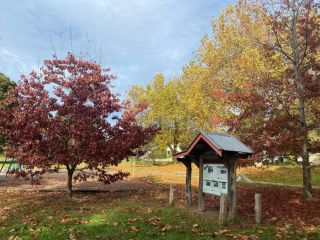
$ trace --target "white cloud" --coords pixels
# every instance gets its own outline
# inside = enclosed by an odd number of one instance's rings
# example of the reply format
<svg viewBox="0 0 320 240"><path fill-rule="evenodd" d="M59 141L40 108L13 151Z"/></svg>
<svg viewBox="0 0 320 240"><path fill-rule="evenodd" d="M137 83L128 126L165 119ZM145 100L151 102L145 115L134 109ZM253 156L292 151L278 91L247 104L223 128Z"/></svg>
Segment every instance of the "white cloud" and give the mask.
<svg viewBox="0 0 320 240"><path fill-rule="evenodd" d="M109 65L118 76L118 87L120 92L125 91L132 84L145 84L151 80L155 72L162 71L169 77L173 76L191 59L193 52L200 45L200 36L210 32L210 20L213 15L217 15L226 2L218 0L204 0L200 1L188 0L63 0L30 0L26 1L13 0L9 1L0 1L0 9L4 9L0 15L0 46L4 46L7 52L0 51L0 70L15 78L20 71L29 72L46 58L51 57L55 49L60 56L64 56L66 52L71 50L71 43L68 30L72 28L72 50L78 53L86 53L96 59L103 55L102 63Z"/></svg>
<svg viewBox="0 0 320 240"><path fill-rule="evenodd" d="M17 54L12 52L6 48L4 47L0 47L0 72L5 72L3 73L11 72L15 72L20 75L23 74L25 74L28 69L26 63L28 59ZM15 76L11 79L16 80L17 80L17 76Z"/></svg>

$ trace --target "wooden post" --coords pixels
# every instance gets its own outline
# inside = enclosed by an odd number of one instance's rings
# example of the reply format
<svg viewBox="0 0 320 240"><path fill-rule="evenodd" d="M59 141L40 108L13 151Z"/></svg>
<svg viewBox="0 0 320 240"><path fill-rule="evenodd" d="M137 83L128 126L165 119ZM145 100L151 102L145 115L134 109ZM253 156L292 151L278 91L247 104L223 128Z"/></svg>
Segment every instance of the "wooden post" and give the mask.
<svg viewBox="0 0 320 240"><path fill-rule="evenodd" d="M169 195L169 204L170 206L174 204L174 199L175 201L174 196L174 189L173 185L170 184Z"/></svg>
<svg viewBox="0 0 320 240"><path fill-rule="evenodd" d="M237 213L237 201L236 182L236 159L230 156L230 157L228 160L229 165L228 172L228 201L229 209L228 218L230 221L234 221L236 219Z"/></svg>
<svg viewBox="0 0 320 240"><path fill-rule="evenodd" d="M262 213L261 200L261 194L259 194L255 193L255 209L254 207L255 213L255 220L257 224L260 224L261 222Z"/></svg>
<svg viewBox="0 0 320 240"><path fill-rule="evenodd" d="M186 200L186 204L187 208L191 207L192 203L192 199L191 182L191 176L192 172L191 161L190 159L189 161L185 162L186 170Z"/></svg>
<svg viewBox="0 0 320 240"><path fill-rule="evenodd" d="M199 164L199 178L198 195L198 210L200 211L204 211L205 209L205 203L204 198L205 196L203 192L203 161L204 155L202 154L200 155Z"/></svg>
<svg viewBox="0 0 320 240"><path fill-rule="evenodd" d="M221 194L220 199L220 206L219 217L219 221L220 225L224 226L226 222L227 208L227 201L228 197L227 194L223 194L225 193Z"/></svg>

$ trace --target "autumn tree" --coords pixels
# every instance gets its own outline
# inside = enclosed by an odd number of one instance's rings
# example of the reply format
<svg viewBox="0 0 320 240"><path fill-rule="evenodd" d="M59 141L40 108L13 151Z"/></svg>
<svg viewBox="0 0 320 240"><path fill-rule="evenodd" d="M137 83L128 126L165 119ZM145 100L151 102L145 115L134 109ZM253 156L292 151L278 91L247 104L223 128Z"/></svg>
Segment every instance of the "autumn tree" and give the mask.
<svg viewBox="0 0 320 240"><path fill-rule="evenodd" d="M183 67L183 72L177 81L178 87L183 105L185 109L183 110L186 114L189 120L189 127L190 129L189 134L197 134L200 130L213 131L217 129L216 125L212 124L214 118L221 109L221 104L219 104L219 101L215 101L212 97L212 92L214 81L211 81L212 78L209 78L208 71L201 65L197 62L191 60L191 63Z"/></svg>
<svg viewBox="0 0 320 240"><path fill-rule="evenodd" d="M276 53L281 55L286 68L286 70L281 77L287 79L287 92L293 100L291 105L283 104L288 115L295 124L293 131L297 131L297 138L298 154L302 157L303 181L303 196L308 199L312 197L311 173L309 158L310 152L319 150L319 146L315 146L310 139L310 133L320 126L320 113L319 109L320 93L320 76L319 72L320 68L320 16L318 11L320 4L318 1L308 0L289 0L285 1L263 1L265 7L269 15L270 37L269 41L266 45L268 55L273 57ZM279 93L277 97L281 103L285 101Z"/></svg>
<svg viewBox="0 0 320 240"><path fill-rule="evenodd" d="M233 131L251 146L261 148L259 142L252 139L253 130L259 131L259 126L263 121L264 117L264 113L257 114L255 118L247 118L246 122L242 121L241 128L234 127L234 123L240 122L237 120L241 113L246 111L253 101L250 98L254 89L253 84L259 81L260 77L259 71L265 71L268 60L264 58L260 44L266 37L267 33L263 17L264 13L259 5L252 5L244 1L239 1L238 3L227 7L218 18L212 21L212 37L204 36L201 41L201 45L197 51L193 60L183 68L183 74L174 80L175 84L170 80L167 84L175 87L175 93L178 97L177 107L171 109L178 109L174 114L170 111L170 104L165 107L166 111L162 111L162 122L169 123L173 116L178 116L180 121L181 129L180 136L192 136L200 130L214 131L218 129L220 131ZM164 106L164 100L159 98L158 106L149 108L159 113L162 106ZM135 94L138 96L145 96L145 102L151 101L152 97L142 94ZM160 95L161 91L158 89L154 91L156 96ZM164 139L157 138L161 141ZM144 114L144 118L148 117ZM170 126L170 130L174 129Z"/></svg>
<svg viewBox="0 0 320 240"><path fill-rule="evenodd" d="M0 74L0 101L3 101L6 97L9 91L16 86L15 82L11 81L5 74L1 73ZM5 136L2 133L1 127L0 129L0 153L4 152L3 151L3 148L6 142L5 140Z"/></svg>
<svg viewBox="0 0 320 240"><path fill-rule="evenodd" d="M269 1L270 4L265 7L253 1L240 1L236 4L229 6L219 17L213 21L213 38L204 37L195 59L188 67L188 73L194 75L193 79L200 79L211 89L213 100L220 109L215 115L212 122L216 126L240 136L243 140L255 150L254 160L273 158L277 156L296 157L303 156L303 168L304 196L307 198L311 196L310 165L308 158L310 152L319 151L319 143L310 139L310 133L319 127L319 32L319 15L316 10L316 4L311 1Z"/></svg>
<svg viewBox="0 0 320 240"><path fill-rule="evenodd" d="M189 67L189 72L199 72L198 79L207 82L211 82L212 97L221 110L216 113L212 123L236 134L255 150L254 160L272 158L278 156L303 158L303 172L304 194L306 198L311 197L310 164L308 158L310 151L315 152L319 150L319 143L310 139L310 133L319 127L319 18L315 3L311 1L268 1L268 5L262 5L254 1L240 1L236 4L229 6L212 24L214 33L212 38L204 37L196 56L196 60Z"/></svg>
<svg viewBox="0 0 320 240"><path fill-rule="evenodd" d="M72 179L84 180L92 176L106 184L126 178L130 173L121 172L111 173L107 170L107 166L116 166L124 159L132 155L138 156L144 153L138 148L149 142L157 130L154 126L139 126L135 119L137 112L127 109L127 106L119 101L118 96L111 92L110 83L116 77L108 73L110 69L104 69L94 62L90 62L80 59L69 53L65 59L59 59L55 57L51 60L46 60L39 73L33 71L29 76L22 76L18 85L12 93L1 105L6 107L0 110L0 123L9 142L6 154L13 156L29 168L36 168L38 173L44 173L54 166L65 165L68 174L67 191L71 197L72 191ZM26 174L23 170L17 170L16 174L20 176Z"/></svg>
<svg viewBox="0 0 320 240"><path fill-rule="evenodd" d="M154 124L160 127L160 130L155 137L154 142L160 149L169 148L172 154L176 153L178 145L185 146L191 138L189 129L190 127L184 104L181 100L181 95L180 95L178 82L174 80L165 81L163 74L159 73L154 76L152 83L143 88L138 86L133 86L129 93L129 98L132 103L137 104L145 104L145 111L140 114L140 121L146 124Z"/></svg>
<svg viewBox="0 0 320 240"><path fill-rule="evenodd" d="M197 110L204 109L208 109L197 115L208 125L202 125L204 128L219 129L219 131L230 131L237 135L258 153L271 149L261 143L260 139L264 140L269 138L269 135L262 135L261 126L264 126L265 117L264 104L260 99L265 93L261 96L259 96L261 92L259 86L261 78L261 72L267 72L274 67L269 65L269 60L264 57L261 43L267 38L267 31L264 20L265 12L261 10L261 6L255 4L251 4L246 1L238 1L238 3L230 5L224 10L218 18L213 19L212 24L212 37L206 36L202 38L201 45L196 52L195 57L188 65L184 67L183 78L186 86L200 86L197 95L202 97L196 102L205 104L194 104L195 113L198 105L203 106ZM192 99L194 94L193 90L185 93L186 98ZM281 65L278 65L278 71L282 71ZM251 106L256 103L256 107Z"/></svg>

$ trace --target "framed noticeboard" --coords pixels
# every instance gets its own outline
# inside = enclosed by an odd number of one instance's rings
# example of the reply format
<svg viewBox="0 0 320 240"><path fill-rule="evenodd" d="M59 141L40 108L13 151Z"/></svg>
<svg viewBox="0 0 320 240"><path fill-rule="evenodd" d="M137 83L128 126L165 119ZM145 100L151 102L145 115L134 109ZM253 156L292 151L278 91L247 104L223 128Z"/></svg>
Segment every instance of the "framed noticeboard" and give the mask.
<svg viewBox="0 0 320 240"><path fill-rule="evenodd" d="M204 164L203 167L203 192L211 194L220 196L223 193L228 193L228 171L224 164Z"/></svg>

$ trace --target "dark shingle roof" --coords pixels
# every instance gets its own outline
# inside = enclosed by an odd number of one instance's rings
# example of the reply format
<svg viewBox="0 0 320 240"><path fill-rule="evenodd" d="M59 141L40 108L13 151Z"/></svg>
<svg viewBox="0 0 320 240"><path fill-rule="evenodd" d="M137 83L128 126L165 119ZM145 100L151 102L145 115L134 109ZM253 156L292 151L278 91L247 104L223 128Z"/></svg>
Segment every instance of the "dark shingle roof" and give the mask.
<svg viewBox="0 0 320 240"><path fill-rule="evenodd" d="M233 136L228 134L216 133L201 131L201 135L202 134L209 140L219 149L224 151L228 151L245 153L252 154L253 152L250 148L243 143L237 138Z"/></svg>

